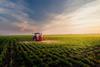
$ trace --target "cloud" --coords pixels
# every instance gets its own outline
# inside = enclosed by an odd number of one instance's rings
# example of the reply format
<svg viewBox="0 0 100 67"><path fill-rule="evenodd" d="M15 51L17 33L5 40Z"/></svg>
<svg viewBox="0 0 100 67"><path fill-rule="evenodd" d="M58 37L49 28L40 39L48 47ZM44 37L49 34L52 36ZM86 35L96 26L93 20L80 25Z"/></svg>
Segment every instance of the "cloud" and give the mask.
<svg viewBox="0 0 100 67"><path fill-rule="evenodd" d="M22 32L33 32L37 30L37 28L34 24L30 24L30 23L26 21L21 21L23 22L18 22L13 24L18 28L20 28L18 29Z"/></svg>
<svg viewBox="0 0 100 67"><path fill-rule="evenodd" d="M19 1L14 0L12 1L12 0L2 0L0 1L0 20L1 22L0 22L0 32L2 30L4 31L4 30L7 31L7 32L10 31L12 33L12 31L11 31L13 29L13 32L17 32L17 33L30 33L30 32L37 32L37 31L43 32L43 33L47 33L48 34L49 33L49 34L57 34L58 32L59 34L63 34L63 33L79 33L81 29L83 29L84 28L84 32L86 28L85 27L87 27L89 24L90 23L90 20L87 19L90 19L88 17L91 17L91 19L97 19L95 17L93 17L93 14L91 14L91 16L90 15L89 13L91 13L92 10L92 13L94 13L95 12L95 10L98 10L99 8L97 4L97 8L95 8L95 5L94 2L93 3L94 5L87 4L87 6L84 4L91 2L92 3L91 1L93 1L93 0L80 0L80 1L79 0L63 0L61 1L61 0L56 0L54 1L54 0L44 0L44 1L39 1L39 0L19 0ZM3 26L3 23L5 27L8 27L8 29L5 29L2 27ZM88 22L88 25L84 23L87 23L86 21L88 20L89 22ZM97 2L97 0L94 1ZM97 15L95 15L97 17L98 14ZM93 26L94 24L91 24ZM93 9L92 7L94 7ZM87 16L88 14L89 16ZM92 20L95 21L95 20ZM84 6L82 7L82 6ZM79 9L79 8L81 8ZM85 17L87 17L85 18ZM99 21L99 19L98 20ZM7 31L7 30L9 30ZM85 5L85 6L84 5ZM94 9L94 10L93 10ZM84 16L84 17L83 16ZM98 16L99 17L99 16ZM83 20L84 19L84 20ZM97 20L96 20L97 21ZM99 25L99 24L98 24ZM88 29L89 30L89 29ZM83 31L82 32L83 32Z"/></svg>
<svg viewBox="0 0 100 67"><path fill-rule="evenodd" d="M7 11L5 10L7 9L1 8L0 9L0 13Z"/></svg>
<svg viewBox="0 0 100 67"><path fill-rule="evenodd" d="M84 33L100 33L99 30L100 32L99 28L100 30L100 18L99 20L100 16L100 3L99 5L100 1L100 0L95 0L97 1L94 1L90 3L87 4L79 9L73 13L71 15L71 23L75 26L72 27L75 33L81 33L79 32Z"/></svg>
<svg viewBox="0 0 100 67"><path fill-rule="evenodd" d="M43 32L47 34L80 34L95 33L100 33L99 30L100 32L100 3L99 5L100 1L100 0L95 0L95 1L88 3L80 8L81 9L77 9L77 10L72 12L68 14L66 14L66 10L61 14L50 16L54 18L52 20L48 20L49 23L46 25L45 26Z"/></svg>

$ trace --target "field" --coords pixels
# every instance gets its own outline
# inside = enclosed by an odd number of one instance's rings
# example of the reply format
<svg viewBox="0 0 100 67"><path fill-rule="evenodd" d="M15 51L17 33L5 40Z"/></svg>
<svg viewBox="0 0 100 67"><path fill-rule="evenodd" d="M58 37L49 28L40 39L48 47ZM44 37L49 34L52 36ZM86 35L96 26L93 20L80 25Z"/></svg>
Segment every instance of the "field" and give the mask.
<svg viewBox="0 0 100 67"><path fill-rule="evenodd" d="M30 35L21 35L5 36L0 36L0 67L100 67L100 35L82 35L78 34L72 35L74 34L70 34L66 35L44 35L44 41L40 42L36 42L32 41L32 36Z"/></svg>

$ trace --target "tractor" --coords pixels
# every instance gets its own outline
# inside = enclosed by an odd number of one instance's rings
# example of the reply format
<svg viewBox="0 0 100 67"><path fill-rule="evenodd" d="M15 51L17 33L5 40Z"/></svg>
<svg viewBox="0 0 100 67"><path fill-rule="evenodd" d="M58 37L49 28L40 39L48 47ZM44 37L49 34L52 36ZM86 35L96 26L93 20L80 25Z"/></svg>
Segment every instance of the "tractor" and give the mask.
<svg viewBox="0 0 100 67"><path fill-rule="evenodd" d="M43 40L42 33L34 33L33 37L33 41L42 41Z"/></svg>

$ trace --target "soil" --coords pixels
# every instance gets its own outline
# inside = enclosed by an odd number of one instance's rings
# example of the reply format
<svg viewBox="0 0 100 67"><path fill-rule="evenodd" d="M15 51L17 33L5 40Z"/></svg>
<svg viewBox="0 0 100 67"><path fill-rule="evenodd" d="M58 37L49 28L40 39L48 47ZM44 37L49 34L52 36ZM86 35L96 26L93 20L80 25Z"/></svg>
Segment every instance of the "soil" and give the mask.
<svg viewBox="0 0 100 67"><path fill-rule="evenodd" d="M54 40L44 40L42 41L36 41L38 43L49 43L47 44L52 43L62 43L60 41ZM18 43L28 43L26 44L30 43L33 43L34 41L23 41Z"/></svg>

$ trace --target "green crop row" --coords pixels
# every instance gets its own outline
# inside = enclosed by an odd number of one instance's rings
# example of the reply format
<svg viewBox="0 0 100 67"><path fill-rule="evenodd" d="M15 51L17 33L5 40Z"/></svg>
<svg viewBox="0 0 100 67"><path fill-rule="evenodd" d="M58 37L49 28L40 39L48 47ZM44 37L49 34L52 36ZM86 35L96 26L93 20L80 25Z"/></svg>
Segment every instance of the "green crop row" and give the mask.
<svg viewBox="0 0 100 67"><path fill-rule="evenodd" d="M68 35L67 37L66 35L60 36L62 35L57 36L53 35L54 36L46 35L45 37L45 41L52 40L57 40L59 43L51 43L36 42L32 41L31 36L27 36L29 35L25 36L0 36L0 67L99 67L100 63L100 37L94 36L86 36L76 35L79 37L73 36L73 37ZM59 42L63 42L64 43L61 43Z"/></svg>

